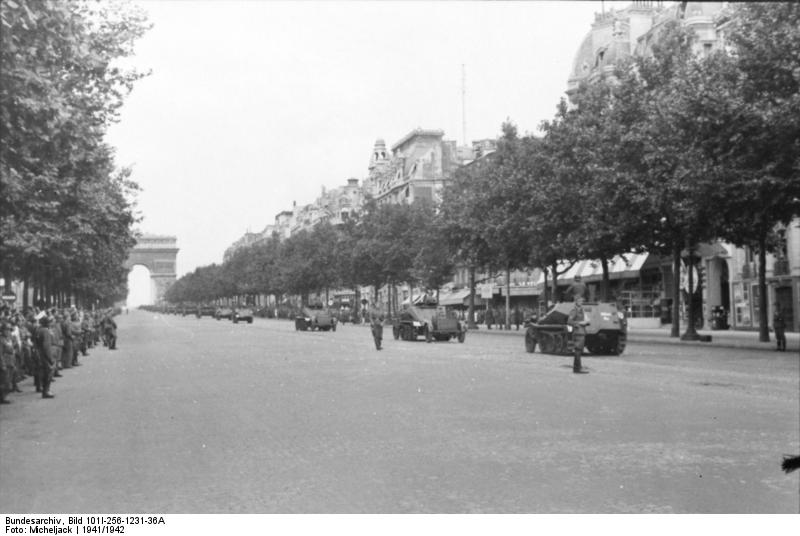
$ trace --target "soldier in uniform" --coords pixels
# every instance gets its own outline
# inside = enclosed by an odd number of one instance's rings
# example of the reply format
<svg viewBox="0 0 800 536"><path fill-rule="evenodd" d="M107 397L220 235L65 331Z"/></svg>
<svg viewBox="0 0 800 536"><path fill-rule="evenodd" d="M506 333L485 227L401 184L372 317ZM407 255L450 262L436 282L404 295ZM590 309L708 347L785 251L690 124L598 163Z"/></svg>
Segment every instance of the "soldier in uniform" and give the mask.
<svg viewBox="0 0 800 536"><path fill-rule="evenodd" d="M61 316L58 312L53 312L51 321L47 324L53 336L53 341L52 345L54 350L53 354L56 364L53 376L56 377L60 377L61 375L59 371L63 368L64 362L63 356L64 344L64 337L61 322Z"/></svg>
<svg viewBox="0 0 800 536"><path fill-rule="evenodd" d="M14 378L16 372L14 364L15 357L11 333L11 326L4 321L0 327L0 404L7 404L11 402L5 398L13 389Z"/></svg>
<svg viewBox="0 0 800 536"><path fill-rule="evenodd" d="M383 314L376 308L372 308L370 311L370 323L371 333L377 350L381 350L381 347L383 335Z"/></svg>
<svg viewBox="0 0 800 536"><path fill-rule="evenodd" d="M81 323L79 320L77 311L73 311L70 316L70 320L67 324L69 333L72 341L72 350L70 358L72 366L79 366L78 357L80 351L82 338L83 337Z"/></svg>
<svg viewBox="0 0 800 536"><path fill-rule="evenodd" d="M773 327L775 334L777 345L776 351L786 351L786 338L785 334L786 322L783 312L780 306L776 303L773 318Z"/></svg>
<svg viewBox="0 0 800 536"><path fill-rule="evenodd" d="M103 336L104 340L109 349L114 350L116 349L116 332L117 326L111 315L110 311L104 318L102 323L103 329Z"/></svg>
<svg viewBox="0 0 800 536"><path fill-rule="evenodd" d="M568 298L574 301L580 296L581 300L586 300L588 290L586 284L582 282L582 278L579 274L574 277L574 282L569 286L566 292Z"/></svg>
<svg viewBox="0 0 800 536"><path fill-rule="evenodd" d="M47 316L43 316L40 320L40 326L37 330L35 336L35 340L38 356L38 368L39 382L42 392L42 398L48 399L54 397L49 391L54 371L57 365L55 350L54 331L49 328L50 320Z"/></svg>
<svg viewBox="0 0 800 536"><path fill-rule="evenodd" d="M586 329L585 330L586 323L582 306L583 299L577 295L574 302L574 306L569 315L568 322L573 328L574 354L573 373L589 373L582 368L581 357L584 349Z"/></svg>

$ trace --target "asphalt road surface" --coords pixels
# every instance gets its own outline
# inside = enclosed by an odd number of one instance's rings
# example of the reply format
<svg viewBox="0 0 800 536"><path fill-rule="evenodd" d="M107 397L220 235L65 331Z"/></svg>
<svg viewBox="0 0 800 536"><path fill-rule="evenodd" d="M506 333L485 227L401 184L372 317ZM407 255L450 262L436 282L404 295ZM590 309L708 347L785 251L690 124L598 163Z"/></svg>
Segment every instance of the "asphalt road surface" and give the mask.
<svg viewBox="0 0 800 536"><path fill-rule="evenodd" d="M28 379L0 414L0 511L22 513L114 512L147 513L798 513L800 471L787 475L779 469L783 454L800 454L800 359L797 355L745 350L631 344L621 357L584 357L590 375L572 375L570 358L524 353L522 336L469 333L465 344L394 341L387 328L383 352L375 351L367 327L346 325L333 332L297 332L289 321L256 319L252 325L134 311L119 317L119 350L97 348L53 385L55 400L41 400Z"/></svg>

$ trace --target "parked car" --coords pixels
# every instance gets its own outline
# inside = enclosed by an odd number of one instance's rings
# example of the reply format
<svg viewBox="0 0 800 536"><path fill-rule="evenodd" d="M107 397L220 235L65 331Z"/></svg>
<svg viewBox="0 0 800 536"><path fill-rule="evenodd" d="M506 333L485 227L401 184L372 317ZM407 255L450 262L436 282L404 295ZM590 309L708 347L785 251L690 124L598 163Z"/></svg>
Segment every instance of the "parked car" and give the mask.
<svg viewBox="0 0 800 536"><path fill-rule="evenodd" d="M226 306L222 306L217 308L214 315L217 320L226 319L231 319L233 311L231 307Z"/></svg>
<svg viewBox="0 0 800 536"><path fill-rule="evenodd" d="M235 307L232 311L231 320L232 318L233 323L237 323L240 321L245 321L251 324L253 323L254 314L253 309L245 306Z"/></svg>

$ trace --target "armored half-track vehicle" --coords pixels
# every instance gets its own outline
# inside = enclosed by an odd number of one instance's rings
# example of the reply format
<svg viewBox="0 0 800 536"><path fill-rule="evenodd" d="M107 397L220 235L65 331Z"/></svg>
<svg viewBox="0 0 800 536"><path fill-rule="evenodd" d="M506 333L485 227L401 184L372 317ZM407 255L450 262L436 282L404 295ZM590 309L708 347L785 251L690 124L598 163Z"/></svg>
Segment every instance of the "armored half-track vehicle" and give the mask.
<svg viewBox="0 0 800 536"><path fill-rule="evenodd" d="M592 354L620 355L624 352L627 336L627 322L623 313L612 303L583 303L585 330L585 348ZM562 302L553 306L544 317L536 321L526 321L525 348L528 353L533 353L538 345L542 353L571 355L573 351L573 328L567 321L574 306L573 302Z"/></svg>
<svg viewBox="0 0 800 536"><path fill-rule="evenodd" d="M393 324L393 338L410 341L415 340L419 337L423 337L427 342L438 341L447 341L454 338L463 344L466 334L466 326L459 321L455 314L439 311L436 306L408 306L400 313L398 318Z"/></svg>
<svg viewBox="0 0 800 536"><path fill-rule="evenodd" d="M301 313L295 316L295 329L299 331L315 330L326 331L336 331L337 320L334 315L324 308L319 308L303 307Z"/></svg>

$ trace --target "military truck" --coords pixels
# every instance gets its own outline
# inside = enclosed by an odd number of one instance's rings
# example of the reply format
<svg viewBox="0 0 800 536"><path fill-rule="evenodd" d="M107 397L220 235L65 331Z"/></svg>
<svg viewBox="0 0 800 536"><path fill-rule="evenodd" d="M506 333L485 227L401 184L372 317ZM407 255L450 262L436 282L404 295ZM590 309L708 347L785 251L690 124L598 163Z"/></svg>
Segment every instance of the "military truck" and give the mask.
<svg viewBox="0 0 800 536"><path fill-rule="evenodd" d="M596 303L584 303L582 307L584 311L584 321L586 321L585 348L592 354L620 355L624 352L627 338L627 322L623 313L612 303L600 302ZM538 344L541 353L571 355L573 351L573 327L567 323L570 312L575 307L573 302L561 302L553 306L544 317L537 321L526 321L525 348L528 353L534 352Z"/></svg>
<svg viewBox="0 0 800 536"><path fill-rule="evenodd" d="M301 312L295 316L295 327L296 331L318 330L323 331L336 331L337 320L333 314L323 308L303 307Z"/></svg>
<svg viewBox="0 0 800 536"><path fill-rule="evenodd" d="M455 314L441 311L435 306L429 305L419 305L415 306L407 306L393 323L393 338L409 341L417 340L418 337L423 337L427 342L438 341L447 341L454 338L463 344L466 334L466 326L459 321Z"/></svg>

